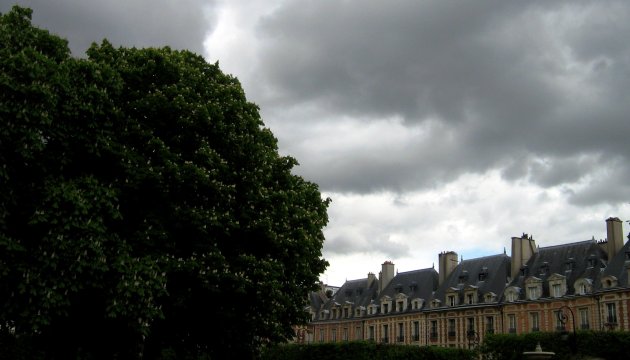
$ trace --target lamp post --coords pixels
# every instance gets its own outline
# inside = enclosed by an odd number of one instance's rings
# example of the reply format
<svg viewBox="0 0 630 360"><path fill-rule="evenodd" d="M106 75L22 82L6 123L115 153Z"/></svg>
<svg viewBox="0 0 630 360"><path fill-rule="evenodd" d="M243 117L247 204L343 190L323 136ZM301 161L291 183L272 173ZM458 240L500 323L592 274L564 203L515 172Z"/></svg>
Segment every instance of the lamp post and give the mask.
<svg viewBox="0 0 630 360"><path fill-rule="evenodd" d="M571 315L573 331L573 337L571 340L570 345L572 353L575 354L577 351L577 339L576 330L575 317L573 311L569 306L563 305L558 309L557 313L557 317L558 321L562 324L562 338L566 340L566 337L568 337L568 334L566 330L566 323L568 319L568 315L562 310L567 310Z"/></svg>
<svg viewBox="0 0 630 360"><path fill-rule="evenodd" d="M467 334L468 345L469 349L475 349L478 347L479 343L479 336L473 329L469 329L466 334Z"/></svg>

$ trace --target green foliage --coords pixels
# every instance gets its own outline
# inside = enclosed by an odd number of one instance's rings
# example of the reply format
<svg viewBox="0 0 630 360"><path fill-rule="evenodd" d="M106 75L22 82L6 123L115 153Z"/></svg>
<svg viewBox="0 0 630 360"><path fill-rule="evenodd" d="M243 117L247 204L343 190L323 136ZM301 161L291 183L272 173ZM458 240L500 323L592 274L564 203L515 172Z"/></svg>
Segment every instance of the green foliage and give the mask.
<svg viewBox="0 0 630 360"><path fill-rule="evenodd" d="M292 325L306 322L305 300L328 263L320 257L329 200L323 200L317 186L290 173L296 160L278 155L277 141L261 121L257 106L248 102L238 81L193 53L168 49L117 49L107 42L90 47L87 60L71 58L65 41L31 25L31 10L15 7L9 13L0 15L0 264L0 326L3 336L14 336L57 358L89 358L93 353L105 358L159 357L169 353L180 358L197 358L219 350L248 356L263 344L281 342L293 336Z"/></svg>
<svg viewBox="0 0 630 360"><path fill-rule="evenodd" d="M400 345L385 345L372 342L344 342L342 343L323 343L304 345L288 345L269 347L263 354L263 359L286 360L370 360L395 360L399 359L412 360L472 360L477 358L475 352L467 350L437 347L424 347Z"/></svg>
<svg viewBox="0 0 630 360"><path fill-rule="evenodd" d="M630 333L617 331L600 332L592 331L580 331L575 338L572 333L565 337L558 333L533 333L518 335L496 334L486 336L481 351L485 358L496 360L508 360L525 359L522 352L534 351L538 342L544 351L556 352L554 359L570 359L588 356L609 359L618 359L625 358L630 351Z"/></svg>

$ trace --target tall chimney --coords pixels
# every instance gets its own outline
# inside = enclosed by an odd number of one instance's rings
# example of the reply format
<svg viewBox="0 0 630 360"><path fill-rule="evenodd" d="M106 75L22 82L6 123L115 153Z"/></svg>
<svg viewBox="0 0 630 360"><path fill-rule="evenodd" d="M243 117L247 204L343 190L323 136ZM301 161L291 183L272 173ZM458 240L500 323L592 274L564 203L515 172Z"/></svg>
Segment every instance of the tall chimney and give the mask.
<svg viewBox="0 0 630 360"><path fill-rule="evenodd" d="M376 279L376 277L374 273L370 272L368 273L367 282L367 288L371 288L372 285Z"/></svg>
<svg viewBox="0 0 630 360"><path fill-rule="evenodd" d="M380 274L379 285L379 293L383 291L383 290L389 283L393 278L394 276L394 263L390 261L385 261L382 265L382 269Z"/></svg>
<svg viewBox="0 0 630 360"><path fill-rule="evenodd" d="M608 260L612 259L620 250L623 246L624 240L623 242L622 222L619 218L615 217L616 218L611 217L606 220L607 228L607 244Z"/></svg>
<svg viewBox="0 0 630 360"><path fill-rule="evenodd" d="M441 286L445 281L458 264L458 254L453 251L446 251L448 252L443 252L439 254L439 271L438 276L439 281L438 286Z"/></svg>
<svg viewBox="0 0 630 360"><path fill-rule="evenodd" d="M511 260L511 272L510 276L513 278L517 277L522 266L526 264L529 260L533 254L537 252L535 241L531 235L529 236L525 233L520 237L512 237Z"/></svg>

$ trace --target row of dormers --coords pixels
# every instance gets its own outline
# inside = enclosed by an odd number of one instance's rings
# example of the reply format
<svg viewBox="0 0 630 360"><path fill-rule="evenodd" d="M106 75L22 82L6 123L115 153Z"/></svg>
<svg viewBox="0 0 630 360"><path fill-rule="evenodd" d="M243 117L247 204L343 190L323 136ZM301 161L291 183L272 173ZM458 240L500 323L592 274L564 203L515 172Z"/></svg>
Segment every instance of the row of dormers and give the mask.
<svg viewBox="0 0 630 360"><path fill-rule="evenodd" d="M459 259L456 252L444 252L440 254L440 273L436 272L434 268L394 274L394 264L390 261L385 262L377 280L371 272L368 278L346 282L333 297L318 307L310 309L314 320L348 319L463 306L477 306L518 301L534 301L538 299L586 295L601 290L619 286L620 282L612 269L607 269L609 257L606 250L617 251L620 255L624 250L628 272L630 272L630 250L617 239L601 242L594 240L540 248L536 246L532 237L524 234L521 238L512 238L512 257L505 254L467 260ZM607 220L607 226L620 227L622 222L615 218L611 218ZM626 275L623 275L623 285L627 285ZM617 228L614 233L622 233Z"/></svg>

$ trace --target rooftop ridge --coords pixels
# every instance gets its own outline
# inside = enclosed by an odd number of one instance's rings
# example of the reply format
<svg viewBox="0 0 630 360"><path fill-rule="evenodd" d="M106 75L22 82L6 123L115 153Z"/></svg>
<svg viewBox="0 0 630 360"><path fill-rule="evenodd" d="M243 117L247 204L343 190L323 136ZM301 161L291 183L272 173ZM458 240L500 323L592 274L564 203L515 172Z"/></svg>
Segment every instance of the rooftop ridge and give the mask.
<svg viewBox="0 0 630 360"><path fill-rule="evenodd" d="M586 240L561 244L546 246L540 246L539 249L546 249L562 247L569 247L587 244L597 244L597 240L589 239L590 240Z"/></svg>
<svg viewBox="0 0 630 360"><path fill-rule="evenodd" d="M434 268L430 267L426 268L418 269L413 270L403 271L398 272L397 275L414 273L415 272L430 272L431 270L435 270Z"/></svg>
<svg viewBox="0 0 630 360"><path fill-rule="evenodd" d="M500 254L488 255L480 257L473 258L467 259L462 260L458 265L460 265L467 262L471 262L481 260L490 258L507 257L511 257L504 253L498 253Z"/></svg>

